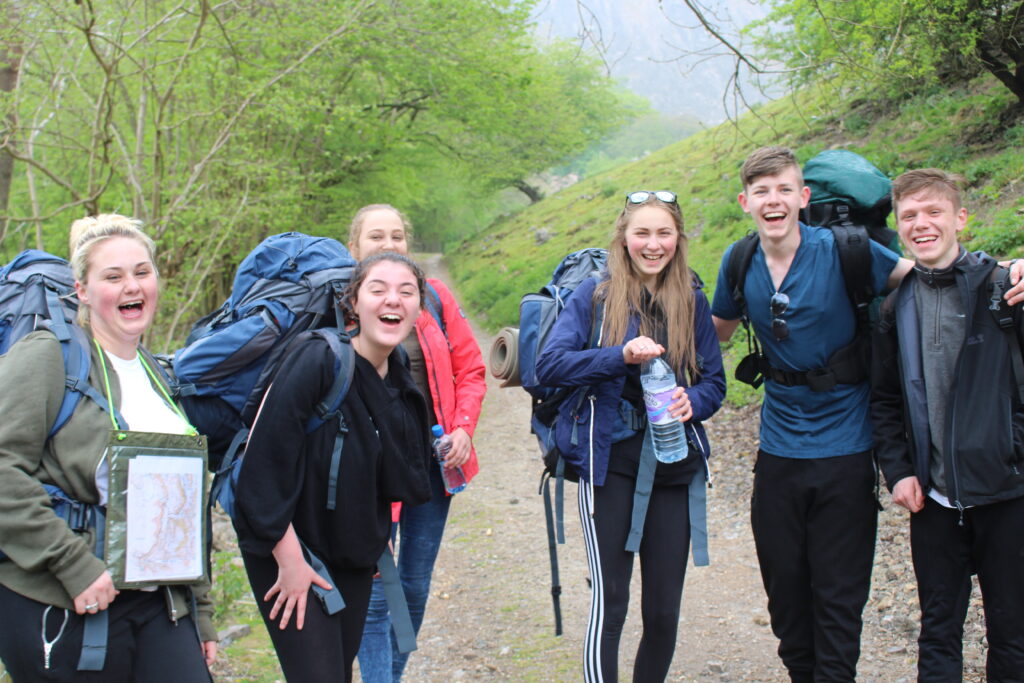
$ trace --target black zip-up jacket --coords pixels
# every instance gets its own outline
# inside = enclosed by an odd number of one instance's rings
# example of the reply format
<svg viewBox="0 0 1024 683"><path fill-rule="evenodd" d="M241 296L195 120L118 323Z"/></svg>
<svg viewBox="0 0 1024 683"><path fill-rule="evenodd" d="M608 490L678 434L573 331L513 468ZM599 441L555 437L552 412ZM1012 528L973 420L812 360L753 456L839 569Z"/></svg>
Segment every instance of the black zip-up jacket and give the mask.
<svg viewBox="0 0 1024 683"><path fill-rule="evenodd" d="M237 504L235 523L241 549L257 556L269 556L291 522L299 538L330 567L357 569L373 567L386 547L391 531L390 503L397 500L413 505L425 502L430 496L427 468L431 462L425 402L396 352L389 359L388 381L382 380L370 363L356 353L352 383L340 407L347 430L341 455L336 509L327 510L327 487L339 419L336 415L310 434L305 427L335 378L334 357L325 341L314 338L292 348L281 362L252 431L236 488Z"/></svg>
<svg viewBox="0 0 1024 683"><path fill-rule="evenodd" d="M958 507L989 504L1024 496L1024 411L1017 392L1007 336L989 310L989 279L996 262L986 255L968 253L954 265L955 288L964 297L967 335L957 360L953 387L945 422L944 465L949 500ZM931 488L929 463L932 449L921 355L921 336L914 287L921 286L914 270L886 300L873 342L871 415L874 423L878 459L890 490L901 478L916 476L925 494ZM1024 318L1018 305L1012 311L1018 346L1024 338Z"/></svg>

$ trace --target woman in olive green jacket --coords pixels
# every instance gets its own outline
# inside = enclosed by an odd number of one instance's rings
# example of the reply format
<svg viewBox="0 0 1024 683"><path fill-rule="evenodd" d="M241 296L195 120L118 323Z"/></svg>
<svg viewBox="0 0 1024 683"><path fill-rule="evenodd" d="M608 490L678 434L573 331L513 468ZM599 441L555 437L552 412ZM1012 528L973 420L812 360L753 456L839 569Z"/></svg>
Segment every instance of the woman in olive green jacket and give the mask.
<svg viewBox="0 0 1024 683"><path fill-rule="evenodd" d="M96 527L75 531L54 511L50 487L57 487L70 499L88 505L106 505L110 473L104 455L111 432L111 418L97 401L82 397L66 424L51 437L49 433L65 396L65 365L59 340L50 331L31 332L0 359L0 539L0 657L15 681L39 680L110 681L210 681L208 667L217 652L206 581L190 586L153 585L118 592L105 562L95 555ZM111 214L85 219L72 260L80 302L80 321L85 324L91 352L90 385L116 407L131 431L182 434L194 433L181 411L170 401L164 380L138 342L153 320L159 293L153 244L134 220ZM106 614L106 651L98 661L83 645L90 615ZM82 667L89 654L94 665Z"/></svg>

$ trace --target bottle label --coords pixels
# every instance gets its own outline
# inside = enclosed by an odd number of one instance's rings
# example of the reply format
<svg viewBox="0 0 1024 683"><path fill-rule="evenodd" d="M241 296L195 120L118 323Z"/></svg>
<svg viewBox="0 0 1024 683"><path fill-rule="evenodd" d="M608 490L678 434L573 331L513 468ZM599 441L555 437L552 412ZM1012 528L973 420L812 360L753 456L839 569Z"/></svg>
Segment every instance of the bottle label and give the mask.
<svg viewBox="0 0 1024 683"><path fill-rule="evenodd" d="M666 424L670 423L675 419L669 413L669 408L673 401L672 397L676 388L674 386L662 391L655 393L644 391L644 399L649 423L654 424Z"/></svg>

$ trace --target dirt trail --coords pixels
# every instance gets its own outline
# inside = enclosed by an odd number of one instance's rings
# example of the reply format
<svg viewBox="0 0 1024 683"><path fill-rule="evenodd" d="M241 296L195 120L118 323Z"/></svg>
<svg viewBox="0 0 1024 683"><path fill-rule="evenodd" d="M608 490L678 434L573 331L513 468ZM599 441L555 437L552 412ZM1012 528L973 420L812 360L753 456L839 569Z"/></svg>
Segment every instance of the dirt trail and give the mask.
<svg viewBox="0 0 1024 683"><path fill-rule="evenodd" d="M589 604L586 563L576 507L576 484L566 484L566 544L559 547L564 635L554 638L543 502L537 491L541 467L535 438L529 432L529 400L519 388L503 389L488 375L489 389L475 439L482 471L466 491L456 495L437 566L418 651L412 655L405 679L411 682L484 681L580 681L579 661ZM780 681L788 679L774 652L778 643L771 633L749 525L749 504L752 456L757 444L757 410L752 407L722 410L708 425L713 452L713 488L709 493L710 567L688 569L677 649L669 681ZM885 683L915 680L917 604L904 516L888 505L882 514L871 598L867 608L858 680ZM983 680L978 672L984 656L979 600L976 592L965 636L966 681ZM620 678L628 680L639 634L639 581L637 577L620 653ZM432 275L449 281L438 258L424 259ZM477 333L486 358L493 336Z"/></svg>

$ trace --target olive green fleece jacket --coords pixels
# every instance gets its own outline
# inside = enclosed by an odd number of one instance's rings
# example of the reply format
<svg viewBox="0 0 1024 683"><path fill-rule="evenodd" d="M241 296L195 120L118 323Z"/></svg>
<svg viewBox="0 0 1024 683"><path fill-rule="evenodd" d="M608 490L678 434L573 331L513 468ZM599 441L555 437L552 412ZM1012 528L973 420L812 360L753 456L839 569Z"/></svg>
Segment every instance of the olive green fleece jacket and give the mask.
<svg viewBox="0 0 1024 683"><path fill-rule="evenodd" d="M73 609L73 600L106 570L105 562L93 555L94 531L76 534L53 512L43 484L57 485L74 499L87 503L97 503L99 499L95 478L113 426L110 417L93 401L83 397L65 426L48 441L48 433L57 416L65 391L65 370L60 344L51 332L41 331L32 333L14 345L0 360L0 548L10 559L0 561L0 584L19 594L42 603ZM208 594L208 582L192 586L198 603L197 623L203 641L217 641ZM180 586L163 587L168 599L168 616L174 621L190 612L187 590ZM105 390L97 348L91 348L90 384L103 394ZM113 404L121 406L120 386L115 372L107 362Z"/></svg>

